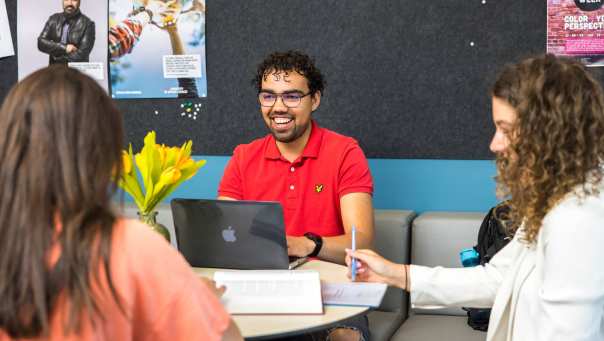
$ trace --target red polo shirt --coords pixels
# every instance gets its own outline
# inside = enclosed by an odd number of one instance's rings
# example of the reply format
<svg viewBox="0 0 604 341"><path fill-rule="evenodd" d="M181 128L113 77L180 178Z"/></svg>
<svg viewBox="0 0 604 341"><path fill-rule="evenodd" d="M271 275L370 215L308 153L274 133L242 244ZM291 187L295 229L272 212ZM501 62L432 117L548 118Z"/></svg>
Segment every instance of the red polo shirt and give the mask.
<svg viewBox="0 0 604 341"><path fill-rule="evenodd" d="M219 195L241 200L278 201L282 204L287 235L300 236L307 232L312 232L322 236L334 236L344 234L340 210L340 198L345 194L360 192L372 194L373 184L367 161L356 140L320 127L312 120L312 130L307 144L301 156L292 163L282 157L276 145L274 137L270 135L236 147L233 155L226 168L218 190Z"/></svg>

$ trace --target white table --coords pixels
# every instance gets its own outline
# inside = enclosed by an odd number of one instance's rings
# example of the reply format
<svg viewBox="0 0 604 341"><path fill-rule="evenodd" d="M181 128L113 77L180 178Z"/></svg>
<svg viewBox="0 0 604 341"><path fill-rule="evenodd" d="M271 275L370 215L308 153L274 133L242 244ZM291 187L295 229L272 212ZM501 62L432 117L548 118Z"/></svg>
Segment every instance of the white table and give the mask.
<svg viewBox="0 0 604 341"><path fill-rule="evenodd" d="M343 320L364 314L368 311L368 307L336 306L325 305L323 315L234 315L233 319L238 326L243 336L247 339L266 339L296 335L321 330L330 327ZM310 270L317 270L320 275L321 281L332 283L350 282L346 275L346 267L336 264L317 260L313 260L302 265L297 269ZM214 272L221 269L201 268L192 268L196 273L211 278L213 277Z"/></svg>

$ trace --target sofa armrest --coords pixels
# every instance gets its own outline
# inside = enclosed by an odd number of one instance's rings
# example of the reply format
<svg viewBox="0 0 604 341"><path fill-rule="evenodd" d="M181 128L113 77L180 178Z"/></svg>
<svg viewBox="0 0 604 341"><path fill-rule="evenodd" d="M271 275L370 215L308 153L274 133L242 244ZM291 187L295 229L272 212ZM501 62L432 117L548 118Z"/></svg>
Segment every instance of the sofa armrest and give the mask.
<svg viewBox="0 0 604 341"><path fill-rule="evenodd" d="M411 257L412 264L434 267L439 266L452 268L462 267L458 253L463 249L476 245L479 228L486 213L478 212L424 212L415 219L412 226ZM465 316L466 312L459 308L446 308L444 309L412 309L416 313L455 315Z"/></svg>
<svg viewBox="0 0 604 341"><path fill-rule="evenodd" d="M374 250L389 260L399 263L408 263L410 252L410 225L412 220L415 216L415 212L400 210L375 210L375 231ZM388 288L381 305L376 311L368 313L369 325L372 335L372 339L376 341L385 341L390 339L390 338L408 316L408 294L402 290L395 288Z"/></svg>
<svg viewBox="0 0 604 341"><path fill-rule="evenodd" d="M374 247L375 251L391 261L398 263L409 263L410 256L411 222L415 216L414 211L404 210L375 210L375 234ZM402 311L406 318L407 302L407 294L399 289L393 288L389 288L379 309L383 311L397 312Z"/></svg>

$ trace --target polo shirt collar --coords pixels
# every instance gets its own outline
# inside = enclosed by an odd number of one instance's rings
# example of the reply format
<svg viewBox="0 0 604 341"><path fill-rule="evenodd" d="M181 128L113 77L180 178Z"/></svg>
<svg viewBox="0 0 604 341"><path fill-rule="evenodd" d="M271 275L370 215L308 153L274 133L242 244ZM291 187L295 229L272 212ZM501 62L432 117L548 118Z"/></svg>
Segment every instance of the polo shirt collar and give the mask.
<svg viewBox="0 0 604 341"><path fill-rule="evenodd" d="M319 127L314 120L311 120L311 133L308 141L302 153L301 158L317 158L320 150L322 139L324 132L323 128ZM264 154L265 158L270 159L281 159L281 154L277 147L275 138L271 135L269 135L268 143Z"/></svg>

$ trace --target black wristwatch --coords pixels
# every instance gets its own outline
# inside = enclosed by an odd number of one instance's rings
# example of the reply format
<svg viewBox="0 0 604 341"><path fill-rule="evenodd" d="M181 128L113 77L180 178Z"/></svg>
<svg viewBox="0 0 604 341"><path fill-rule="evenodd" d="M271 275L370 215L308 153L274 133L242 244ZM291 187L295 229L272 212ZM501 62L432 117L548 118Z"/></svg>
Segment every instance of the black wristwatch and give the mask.
<svg viewBox="0 0 604 341"><path fill-rule="evenodd" d="M305 237L309 239L315 243L315 247L311 253L306 256L308 257L317 257L322 247L323 243L322 237L316 234L311 232L308 232L304 234Z"/></svg>

